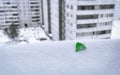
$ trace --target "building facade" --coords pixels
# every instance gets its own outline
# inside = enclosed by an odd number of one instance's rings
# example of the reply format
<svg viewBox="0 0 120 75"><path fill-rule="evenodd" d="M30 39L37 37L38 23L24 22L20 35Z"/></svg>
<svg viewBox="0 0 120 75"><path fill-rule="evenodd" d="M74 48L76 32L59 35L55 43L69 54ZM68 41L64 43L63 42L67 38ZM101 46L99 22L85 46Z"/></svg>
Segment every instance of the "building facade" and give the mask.
<svg viewBox="0 0 120 75"><path fill-rule="evenodd" d="M65 40L65 0L52 0L50 1L51 7L51 29L53 40Z"/></svg>
<svg viewBox="0 0 120 75"><path fill-rule="evenodd" d="M115 0L51 0L51 24L53 40L67 40L84 39L107 39L111 37L112 24L114 19L114 16Z"/></svg>
<svg viewBox="0 0 120 75"><path fill-rule="evenodd" d="M116 20L120 20L120 0L116 0L115 12L114 19Z"/></svg>
<svg viewBox="0 0 120 75"><path fill-rule="evenodd" d="M41 0L41 18L42 26L47 34L50 34L51 32L51 12L50 14L51 11L51 7L50 9L51 4L50 6L50 0Z"/></svg>
<svg viewBox="0 0 120 75"><path fill-rule="evenodd" d="M40 7L40 0L17 0L18 7L19 13L20 24L22 27L26 27L37 26L41 25L40 18L40 10L41 12Z"/></svg>
<svg viewBox="0 0 120 75"><path fill-rule="evenodd" d="M41 12L40 7L40 0L0 0L0 25L1 23L0 28L5 28L12 24L13 22L15 25L19 25L21 27L26 27L39 26L41 25L40 16L40 10Z"/></svg>
<svg viewBox="0 0 120 75"><path fill-rule="evenodd" d="M5 28L12 24L13 22L15 25L19 25L19 16L17 15L19 15L18 11L18 7L17 6L16 1L12 0L0 0L0 29Z"/></svg>

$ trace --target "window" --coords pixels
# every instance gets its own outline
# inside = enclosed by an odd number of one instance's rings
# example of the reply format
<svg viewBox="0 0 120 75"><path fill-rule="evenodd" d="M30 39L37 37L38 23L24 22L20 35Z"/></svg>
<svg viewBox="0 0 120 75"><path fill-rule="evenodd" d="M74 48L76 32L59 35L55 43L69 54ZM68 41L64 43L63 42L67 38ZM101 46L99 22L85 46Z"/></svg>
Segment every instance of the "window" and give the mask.
<svg viewBox="0 0 120 75"><path fill-rule="evenodd" d="M67 8L69 8L69 5L67 5Z"/></svg>
<svg viewBox="0 0 120 75"><path fill-rule="evenodd" d="M103 18L103 14L101 14L100 17Z"/></svg>
<svg viewBox="0 0 120 75"><path fill-rule="evenodd" d="M96 27L96 23L91 23L93 24L79 24L77 25L77 29L85 28L89 28Z"/></svg>
<svg viewBox="0 0 120 75"><path fill-rule="evenodd" d="M32 22L39 22L41 20L32 20Z"/></svg>
<svg viewBox="0 0 120 75"><path fill-rule="evenodd" d="M78 14L77 19L97 19L98 17L98 15L79 15Z"/></svg>
<svg viewBox="0 0 120 75"><path fill-rule="evenodd" d="M76 33L76 37L80 37L93 35L93 32L86 32L82 33Z"/></svg>
<svg viewBox="0 0 120 75"><path fill-rule="evenodd" d="M109 14L109 17L113 17L113 14Z"/></svg>
<svg viewBox="0 0 120 75"><path fill-rule="evenodd" d="M72 22L71 24L70 22L70 26L73 26Z"/></svg>
<svg viewBox="0 0 120 75"><path fill-rule="evenodd" d="M0 12L4 12L4 10L0 10Z"/></svg>
<svg viewBox="0 0 120 75"><path fill-rule="evenodd" d="M71 4L71 9L73 9L73 6Z"/></svg>
<svg viewBox="0 0 120 75"><path fill-rule="evenodd" d="M111 33L111 30L105 30L101 31L97 31L96 34L96 35L100 35L107 34Z"/></svg>
<svg viewBox="0 0 120 75"><path fill-rule="evenodd" d="M78 6L78 10L94 10L96 8L92 5L87 5L89 6Z"/></svg>
<svg viewBox="0 0 120 75"><path fill-rule="evenodd" d="M71 13L71 18L73 18L73 15Z"/></svg>
<svg viewBox="0 0 120 75"><path fill-rule="evenodd" d="M113 9L114 7L113 3L112 5L100 5L100 9Z"/></svg>
<svg viewBox="0 0 120 75"><path fill-rule="evenodd" d="M113 13L108 13L110 14L101 14L100 17L102 18L106 18L113 17Z"/></svg>
<svg viewBox="0 0 120 75"><path fill-rule="evenodd" d="M105 22L99 23L99 26L105 26L112 25L112 24L111 20L110 22Z"/></svg>
<svg viewBox="0 0 120 75"><path fill-rule="evenodd" d="M17 6L12 6L12 8L17 8Z"/></svg>
<svg viewBox="0 0 120 75"><path fill-rule="evenodd" d="M67 13L67 16L69 16L69 13Z"/></svg>
<svg viewBox="0 0 120 75"><path fill-rule="evenodd" d="M33 19L36 18L40 18L40 16L36 16L32 17Z"/></svg>
<svg viewBox="0 0 120 75"><path fill-rule="evenodd" d="M18 14L13 14L13 16L18 16Z"/></svg>

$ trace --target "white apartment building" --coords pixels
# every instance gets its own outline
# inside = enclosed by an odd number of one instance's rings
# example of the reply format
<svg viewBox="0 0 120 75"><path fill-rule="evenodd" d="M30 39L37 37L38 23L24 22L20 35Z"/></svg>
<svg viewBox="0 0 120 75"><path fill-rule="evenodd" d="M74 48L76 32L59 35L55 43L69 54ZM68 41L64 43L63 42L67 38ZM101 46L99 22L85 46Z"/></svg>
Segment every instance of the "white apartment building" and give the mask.
<svg viewBox="0 0 120 75"><path fill-rule="evenodd" d="M61 40L65 39L65 8L64 10L65 6L65 0L50 0L51 12L51 28L53 40Z"/></svg>
<svg viewBox="0 0 120 75"><path fill-rule="evenodd" d="M5 28L12 24L13 22L15 25L19 25L19 19L18 14L18 10L17 6L16 1L12 0L0 0L0 29Z"/></svg>
<svg viewBox="0 0 120 75"><path fill-rule="evenodd" d="M40 0L19 0L17 1L19 12L20 25L23 27L30 26L39 26L41 24L40 19Z"/></svg>
<svg viewBox="0 0 120 75"><path fill-rule="evenodd" d="M115 15L114 16L115 20L120 20L120 0L116 0L115 11Z"/></svg>
<svg viewBox="0 0 120 75"><path fill-rule="evenodd" d="M53 40L62 40L66 39L66 40L83 39L106 39L111 37L112 24L113 20L114 10L115 4L115 0L51 0L51 18L52 32Z"/></svg>
<svg viewBox="0 0 120 75"><path fill-rule="evenodd" d="M41 18L42 26L44 29L46 33L50 34L51 32L51 17L50 10L51 12L50 8L51 10L50 5L50 0L41 0Z"/></svg>
<svg viewBox="0 0 120 75"><path fill-rule="evenodd" d="M13 23L17 25L20 25L22 27L37 26L40 26L41 25L40 16L40 10L41 12L40 7L40 0L0 0L0 28L7 27Z"/></svg>

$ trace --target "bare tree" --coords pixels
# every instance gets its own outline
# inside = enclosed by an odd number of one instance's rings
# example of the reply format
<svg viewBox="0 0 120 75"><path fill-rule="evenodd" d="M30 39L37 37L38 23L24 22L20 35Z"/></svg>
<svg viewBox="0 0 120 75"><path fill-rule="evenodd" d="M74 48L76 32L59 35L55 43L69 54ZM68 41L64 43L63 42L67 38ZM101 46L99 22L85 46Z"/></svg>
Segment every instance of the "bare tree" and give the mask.
<svg viewBox="0 0 120 75"><path fill-rule="evenodd" d="M13 22L9 27L9 28L4 29L5 35L6 33L9 38L14 40L17 36L18 38L19 32L18 25L15 25Z"/></svg>

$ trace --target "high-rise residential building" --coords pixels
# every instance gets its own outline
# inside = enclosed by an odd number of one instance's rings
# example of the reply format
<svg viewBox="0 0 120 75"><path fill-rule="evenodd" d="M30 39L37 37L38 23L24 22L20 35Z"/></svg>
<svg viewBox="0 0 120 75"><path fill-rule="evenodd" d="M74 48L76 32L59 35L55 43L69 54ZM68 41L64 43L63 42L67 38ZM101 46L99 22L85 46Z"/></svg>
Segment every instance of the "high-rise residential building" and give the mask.
<svg viewBox="0 0 120 75"><path fill-rule="evenodd" d="M53 40L62 40L67 39L71 40L78 39L107 39L111 37L112 24L113 22L114 17L115 0L51 0L50 4L51 6L51 28L52 32Z"/></svg>
<svg viewBox="0 0 120 75"><path fill-rule="evenodd" d="M30 0L18 0L17 2L19 10L19 15L20 23L21 27L30 26L32 25L31 10L30 5Z"/></svg>
<svg viewBox="0 0 120 75"><path fill-rule="evenodd" d="M114 17L116 21L117 20L120 20L120 0L116 0L115 13Z"/></svg>
<svg viewBox="0 0 120 75"><path fill-rule="evenodd" d="M16 25L19 25L19 15L18 17L19 13L18 12L18 8L15 0L0 0L0 30L2 28L6 28L7 27L13 23Z"/></svg>
<svg viewBox="0 0 120 75"><path fill-rule="evenodd" d="M51 32L51 15L50 10L51 12L50 4L50 0L41 0L41 18L42 26L44 29L46 33L50 34Z"/></svg>
<svg viewBox="0 0 120 75"><path fill-rule="evenodd" d="M20 25L22 27L28 27L35 26L39 26L41 25L40 16L40 10L41 12L40 7L40 0L0 0L0 17L1 15L0 20L0 28L7 27L13 23L17 25Z"/></svg>
<svg viewBox="0 0 120 75"><path fill-rule="evenodd" d="M18 1L19 14L20 20L20 24L22 27L31 26L39 26L41 24L40 19L40 0L18 0L17 3Z"/></svg>
<svg viewBox="0 0 120 75"><path fill-rule="evenodd" d="M65 6L66 8L65 4L65 0L52 0L50 1L51 9L51 28L53 40L64 40L65 38L65 17L66 19L65 13L65 9L66 11Z"/></svg>

